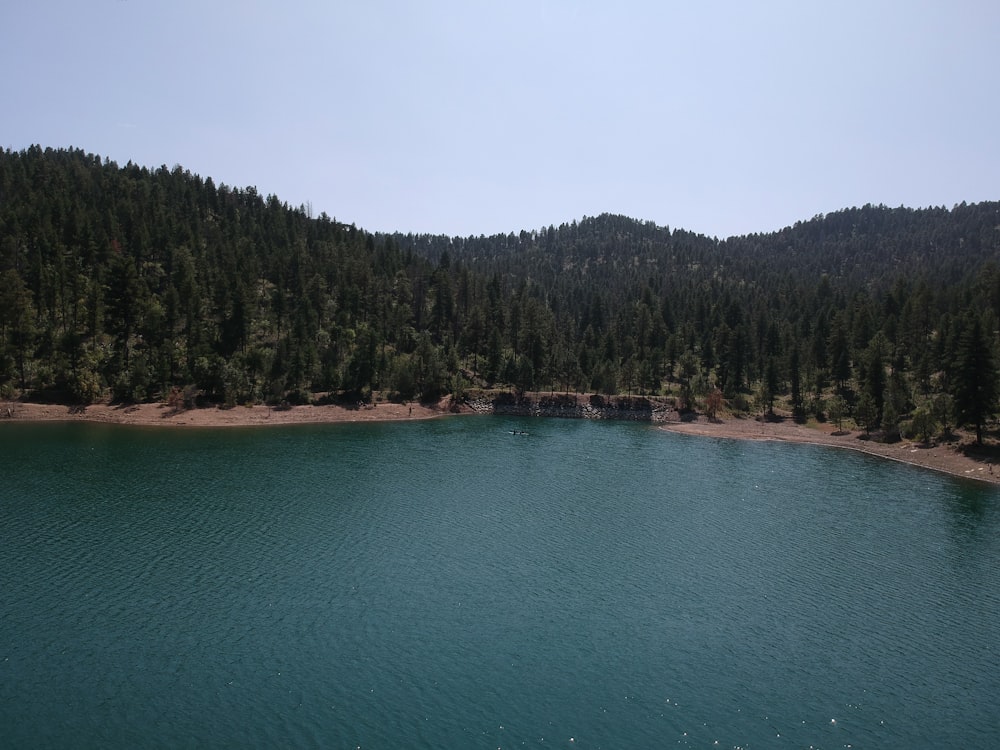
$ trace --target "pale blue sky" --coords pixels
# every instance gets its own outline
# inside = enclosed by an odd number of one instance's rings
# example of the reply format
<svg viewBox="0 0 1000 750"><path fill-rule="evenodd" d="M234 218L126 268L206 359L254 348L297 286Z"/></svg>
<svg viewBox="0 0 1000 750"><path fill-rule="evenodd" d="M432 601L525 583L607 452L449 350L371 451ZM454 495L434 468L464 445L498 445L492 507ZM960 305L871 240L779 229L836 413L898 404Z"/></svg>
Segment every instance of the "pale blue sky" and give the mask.
<svg viewBox="0 0 1000 750"><path fill-rule="evenodd" d="M531 230L609 211L720 237L779 228L815 215L870 202L918 207L1000 199L1000 4L993 0L836 2L568 2L432 2L224 2L177 0L13 0L0 11L0 148L78 147L124 163L185 168L229 185L256 189L372 231L407 231L462 235Z"/></svg>

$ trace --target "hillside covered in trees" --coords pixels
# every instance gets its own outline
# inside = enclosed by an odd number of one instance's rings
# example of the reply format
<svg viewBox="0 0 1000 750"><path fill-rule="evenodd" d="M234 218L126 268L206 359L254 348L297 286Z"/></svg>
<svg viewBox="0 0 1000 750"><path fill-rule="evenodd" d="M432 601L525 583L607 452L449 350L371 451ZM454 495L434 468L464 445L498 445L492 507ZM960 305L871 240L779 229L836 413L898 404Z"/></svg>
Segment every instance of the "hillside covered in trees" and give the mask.
<svg viewBox="0 0 1000 750"><path fill-rule="evenodd" d="M1000 315L1000 202L918 210L867 205L818 216L780 231L721 240L608 214L534 231L468 238L371 233L247 188L228 187L178 168L123 166L81 151L34 148L0 152L0 396L84 404L108 398L122 402L177 399L220 404L431 398L481 388L671 395L684 407L767 410L778 401L799 414L851 415L867 428L893 431L904 418L920 432L965 423L981 431L997 406Z"/></svg>

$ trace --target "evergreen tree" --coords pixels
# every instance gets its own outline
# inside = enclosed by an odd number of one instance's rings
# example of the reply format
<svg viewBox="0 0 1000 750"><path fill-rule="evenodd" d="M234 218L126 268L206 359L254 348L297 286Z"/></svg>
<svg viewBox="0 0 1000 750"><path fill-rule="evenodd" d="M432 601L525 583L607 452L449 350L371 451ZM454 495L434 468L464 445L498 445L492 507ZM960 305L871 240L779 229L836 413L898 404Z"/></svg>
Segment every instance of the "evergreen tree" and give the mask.
<svg viewBox="0 0 1000 750"><path fill-rule="evenodd" d="M842 429L843 424L843 420L847 414L847 404L843 397L838 394L834 394L829 400L827 407L830 420L836 425L838 431Z"/></svg>
<svg viewBox="0 0 1000 750"><path fill-rule="evenodd" d="M794 416L798 419L805 417L805 408L801 384L801 374L800 353L798 344L793 344L789 358L789 373L792 411Z"/></svg>
<svg viewBox="0 0 1000 750"><path fill-rule="evenodd" d="M974 315L959 339L952 381L956 422L960 425L973 425L976 433L976 444L982 444L984 424L996 413L998 396L997 369L979 317Z"/></svg>
<svg viewBox="0 0 1000 750"><path fill-rule="evenodd" d="M886 339L881 332L873 337L867 347L863 358L864 364L862 394L868 396L874 405L875 417L872 427L877 427L881 422L885 404L886 377L885 368L885 361Z"/></svg>
<svg viewBox="0 0 1000 750"><path fill-rule="evenodd" d="M829 345L831 364L831 376L839 391L844 391L851 375L850 364L850 351L846 333L842 322L838 316L834 323Z"/></svg>
<svg viewBox="0 0 1000 750"><path fill-rule="evenodd" d="M861 394L855 409L854 419L857 425L863 429L867 436L879 423L879 416L877 406L872 396L866 392Z"/></svg>
<svg viewBox="0 0 1000 750"><path fill-rule="evenodd" d="M119 165L79 151L30 148L22 152L0 151L0 384L3 395L92 401L110 392L120 399L194 401L310 400L314 391L351 399L376 389L427 396L470 386L588 387L612 394L638 387L641 393L682 380L682 401L691 402L717 384L739 411L749 391L775 396L789 382L793 410L800 412L804 383L821 403L831 382L851 401L855 388L900 417L911 410L914 392L933 404L961 394L963 421L982 427L996 399L996 382L981 406L981 365L970 349L964 311L977 310L988 351L991 332L1000 327L1000 291L998 202L919 211L872 206L833 212L775 233L717 239L608 214L538 231L474 237L372 234L247 189L233 189L183 170Z"/></svg>

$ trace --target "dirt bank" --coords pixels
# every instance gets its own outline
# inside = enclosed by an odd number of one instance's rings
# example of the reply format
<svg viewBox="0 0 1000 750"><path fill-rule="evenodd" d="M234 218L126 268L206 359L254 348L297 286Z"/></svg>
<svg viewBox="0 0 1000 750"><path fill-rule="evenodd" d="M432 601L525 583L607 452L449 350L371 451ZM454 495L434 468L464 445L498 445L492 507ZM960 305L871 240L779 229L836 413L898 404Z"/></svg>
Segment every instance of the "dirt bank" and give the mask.
<svg viewBox="0 0 1000 750"><path fill-rule="evenodd" d="M933 443L929 446L904 440L894 443L883 443L865 439L863 432L844 430L839 431L831 424L799 424L788 418L773 421L751 418L728 418L711 421L702 417L690 422L679 421L662 423L660 428L685 434L735 439L776 440L814 444L861 451L873 455L967 478L1000 484L1000 449L992 444L979 449L972 445L971 437L961 433L957 434L954 441Z"/></svg>

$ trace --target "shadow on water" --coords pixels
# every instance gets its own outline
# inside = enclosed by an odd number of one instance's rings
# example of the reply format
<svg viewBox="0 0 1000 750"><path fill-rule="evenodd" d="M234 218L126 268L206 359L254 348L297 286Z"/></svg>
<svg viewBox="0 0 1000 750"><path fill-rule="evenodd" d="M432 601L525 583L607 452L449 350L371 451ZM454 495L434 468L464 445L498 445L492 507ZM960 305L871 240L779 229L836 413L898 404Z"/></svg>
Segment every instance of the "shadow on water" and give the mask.
<svg viewBox="0 0 1000 750"><path fill-rule="evenodd" d="M953 482L948 493L943 493L941 498L942 506L950 521L953 531L964 541L972 542L984 535L993 535L996 531L996 509L999 495L994 488L969 481Z"/></svg>

